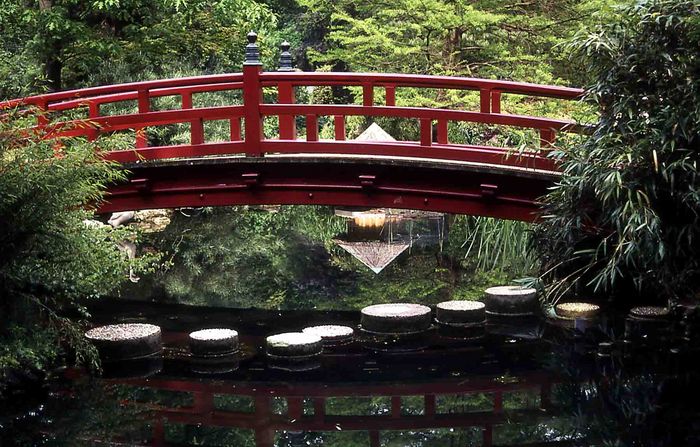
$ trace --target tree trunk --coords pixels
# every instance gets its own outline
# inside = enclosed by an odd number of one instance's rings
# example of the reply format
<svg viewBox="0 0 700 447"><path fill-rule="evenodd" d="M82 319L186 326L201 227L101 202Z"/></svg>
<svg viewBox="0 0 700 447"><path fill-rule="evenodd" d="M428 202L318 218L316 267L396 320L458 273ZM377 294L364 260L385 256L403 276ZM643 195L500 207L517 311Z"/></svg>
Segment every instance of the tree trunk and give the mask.
<svg viewBox="0 0 700 447"><path fill-rule="evenodd" d="M44 71L50 90L55 91L60 90L62 86L62 64L60 60L60 55L62 48L62 44L60 39L55 39L50 42L47 41L47 48L45 48L44 63ZM53 0L39 0L39 8L42 12L50 10L53 5Z"/></svg>

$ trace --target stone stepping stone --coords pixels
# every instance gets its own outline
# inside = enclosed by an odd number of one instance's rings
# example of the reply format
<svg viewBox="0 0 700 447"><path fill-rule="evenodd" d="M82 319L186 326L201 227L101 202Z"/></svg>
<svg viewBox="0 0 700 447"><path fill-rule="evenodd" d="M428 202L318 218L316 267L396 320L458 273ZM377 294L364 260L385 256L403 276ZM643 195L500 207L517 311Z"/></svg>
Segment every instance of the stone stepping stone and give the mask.
<svg viewBox="0 0 700 447"><path fill-rule="evenodd" d="M567 303L563 303L555 305L555 312L558 317L568 319L592 319L598 316L600 310L599 306L594 304L581 302L571 302Z"/></svg>
<svg viewBox="0 0 700 447"><path fill-rule="evenodd" d="M163 348L161 330L159 326L140 323L127 323L102 326L91 329L85 333L85 337L96 346L101 359L106 362L125 360L138 359L162 353Z"/></svg>
<svg viewBox="0 0 700 447"><path fill-rule="evenodd" d="M661 319L665 319L669 317L669 311L666 307L650 306L638 306L640 307L635 307L630 310L629 315L632 317L640 319L650 319L656 320Z"/></svg>
<svg viewBox="0 0 700 447"><path fill-rule="evenodd" d="M290 332L270 336L266 338L267 355L271 357L281 357L292 358L297 357L306 358L322 354L323 347L322 338L314 334L299 332Z"/></svg>
<svg viewBox="0 0 700 447"><path fill-rule="evenodd" d="M239 339L238 332L232 329L218 328L206 329L196 331L189 334L189 345L192 355L198 357L218 357L233 354L239 350Z"/></svg>
<svg viewBox="0 0 700 447"><path fill-rule="evenodd" d="M424 305L404 303L392 303L390 304L379 304L366 307L361 310L361 325L363 330L371 333L384 334L406 334L424 332L430 329L431 323L431 309Z"/></svg>
<svg viewBox="0 0 700 447"><path fill-rule="evenodd" d="M539 303L537 299L537 291L533 288L527 288L519 286L498 286L486 289L484 299L486 314L497 316L528 316L535 315L539 308Z"/></svg>
<svg viewBox="0 0 700 447"><path fill-rule="evenodd" d="M481 325L485 324L486 317L485 304L479 301L459 300L448 301L437 304L436 309L436 321L440 324L459 327Z"/></svg>
<svg viewBox="0 0 700 447"><path fill-rule="evenodd" d="M314 326L305 328L301 332L318 336L322 339L323 344L327 346L335 346L348 343L353 340L354 331L351 327L338 325L322 325L318 326Z"/></svg>

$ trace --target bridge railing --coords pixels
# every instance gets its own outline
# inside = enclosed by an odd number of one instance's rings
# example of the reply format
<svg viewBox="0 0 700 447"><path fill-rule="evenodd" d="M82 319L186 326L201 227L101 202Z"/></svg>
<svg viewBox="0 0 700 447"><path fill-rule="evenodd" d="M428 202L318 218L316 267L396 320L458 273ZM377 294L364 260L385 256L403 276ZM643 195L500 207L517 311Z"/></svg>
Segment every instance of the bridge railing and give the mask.
<svg viewBox="0 0 700 447"><path fill-rule="evenodd" d="M255 33L250 33L243 73L203 76L131 83L52 93L0 103L0 109L37 110L37 129L55 140L73 137L98 138L101 134L127 130L135 131L134 150L104 152L104 158L125 163L153 160L239 154L255 157L273 153L292 154L330 154L399 157L413 157L551 170L555 169L553 161L546 157L546 151L553 143L557 132L584 132L583 128L572 121L502 113L501 104L502 94L515 94L538 98L579 99L584 91L579 89L504 81L440 76L394 74L290 72L288 47L283 51L282 60L288 62L277 72L262 72ZM502 147L456 144L449 141L448 128L452 122L466 122L518 127L539 131L540 146L514 156L511 150ZM345 120L348 115L410 119L420 122L420 141L363 142L346 140ZM400 88L424 88L479 91L479 111L396 106L396 91ZM295 104L295 87L328 86L362 87L362 105ZM190 144L149 147L147 127L189 123ZM192 100L195 94L236 90L242 94L242 104L202 107L195 107ZM209 142L205 141L204 122L223 119L229 122L230 132L227 141ZM104 114L104 106L135 100L137 113ZM263 133L264 117L277 117L279 121L279 139L266 139ZM180 96L180 108L154 110L151 103L154 98ZM319 117L333 117L334 140L324 140L319 138ZM277 103L264 103L263 88L276 88ZM305 117L305 138L298 140L296 122L298 116ZM375 89L384 89L384 104L375 104ZM86 110L87 117L70 119L70 114Z"/></svg>

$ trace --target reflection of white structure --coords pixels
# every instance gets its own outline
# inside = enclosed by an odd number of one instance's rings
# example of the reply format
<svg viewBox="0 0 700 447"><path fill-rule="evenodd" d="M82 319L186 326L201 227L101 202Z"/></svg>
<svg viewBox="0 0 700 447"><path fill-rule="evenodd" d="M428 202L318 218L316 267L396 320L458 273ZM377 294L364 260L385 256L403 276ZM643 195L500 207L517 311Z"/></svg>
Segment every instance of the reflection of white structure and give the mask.
<svg viewBox="0 0 700 447"><path fill-rule="evenodd" d="M347 219L347 233L333 241L338 245L376 273L380 272L403 252L414 247L427 247L437 245L441 246L445 236L446 220L444 214L405 210L389 209L377 209L365 211L343 209L337 208L334 214Z"/></svg>
<svg viewBox="0 0 700 447"><path fill-rule="evenodd" d="M375 273L379 273L410 246L406 243L388 244L384 242L378 241L351 242L339 240L334 240L335 243L361 262Z"/></svg>

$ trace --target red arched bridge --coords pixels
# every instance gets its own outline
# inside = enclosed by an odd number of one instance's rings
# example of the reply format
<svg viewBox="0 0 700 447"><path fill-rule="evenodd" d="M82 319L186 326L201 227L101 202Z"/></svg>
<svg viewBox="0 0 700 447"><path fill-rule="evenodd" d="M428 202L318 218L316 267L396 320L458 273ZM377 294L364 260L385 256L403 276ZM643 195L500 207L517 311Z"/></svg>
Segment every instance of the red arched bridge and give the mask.
<svg viewBox="0 0 700 447"><path fill-rule="evenodd" d="M37 128L56 141L77 136L92 139L117 131L135 132L134 149L102 153L104 158L122 163L130 172L129 182L110 187L100 212L154 208L190 207L247 204L313 204L404 208L490 216L529 221L537 219L539 199L559 176L555 162L546 155L558 132L581 132L583 128L570 121L505 113L500 109L503 94L575 100L584 93L579 89L504 81L442 76L292 71L288 46L283 48L280 71L263 73L254 32L250 34L242 73L203 76L132 83L45 94L1 103L0 108L39 109ZM495 146L456 144L448 139L448 126L456 121L530 129L539 133L539 146L517 151ZM419 123L419 141L346 141L346 116L381 117L415 120ZM414 88L479 92L479 111L396 106L396 90ZM295 88L312 86L361 87L363 104L296 104ZM149 128L189 123L190 144L158 146L149 141ZM201 107L194 107L197 94L238 91L243 103ZM205 141L205 122L227 121L231 130L227 141ZM319 138L319 118L333 117L334 140ZM273 139L264 137L263 120L269 117L278 118L279 136ZM128 113L108 113L109 106L130 101L136 108ZM164 97L177 97L179 108L153 107L153 103ZM305 137L297 138L297 117L305 118ZM275 91L276 102L264 101ZM377 91L383 98L381 106L375 99Z"/></svg>

